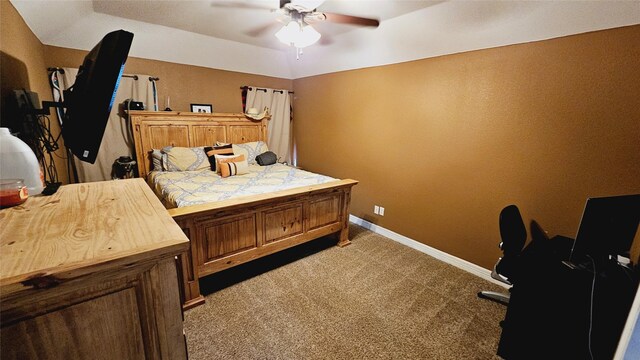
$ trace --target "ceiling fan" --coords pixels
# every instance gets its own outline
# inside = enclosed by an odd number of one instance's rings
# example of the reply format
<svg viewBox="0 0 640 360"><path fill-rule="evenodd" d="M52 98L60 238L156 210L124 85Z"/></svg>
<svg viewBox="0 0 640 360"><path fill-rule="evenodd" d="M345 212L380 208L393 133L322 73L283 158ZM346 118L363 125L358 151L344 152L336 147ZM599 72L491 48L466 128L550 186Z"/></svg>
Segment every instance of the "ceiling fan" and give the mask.
<svg viewBox="0 0 640 360"><path fill-rule="evenodd" d="M327 22L371 27L375 27L379 26L379 20L335 13L319 11L316 9L325 1L279 0L279 8L270 10L281 15L281 18L277 20L285 25L274 35L282 42L296 48L297 59L301 53L301 49L315 43L321 38L321 34L310 25L321 22ZM269 24L247 33L252 36L258 36L270 29L275 24ZM247 8L258 8L265 9L262 6L245 3L240 3L236 7ZM224 6L234 6L228 3Z"/></svg>
<svg viewBox="0 0 640 360"><path fill-rule="evenodd" d="M379 24L379 20L340 14L317 11L317 7L321 5L324 1L302 1L280 0L280 7L276 11L288 16L293 20L300 20L308 24L324 21L347 24L377 27Z"/></svg>

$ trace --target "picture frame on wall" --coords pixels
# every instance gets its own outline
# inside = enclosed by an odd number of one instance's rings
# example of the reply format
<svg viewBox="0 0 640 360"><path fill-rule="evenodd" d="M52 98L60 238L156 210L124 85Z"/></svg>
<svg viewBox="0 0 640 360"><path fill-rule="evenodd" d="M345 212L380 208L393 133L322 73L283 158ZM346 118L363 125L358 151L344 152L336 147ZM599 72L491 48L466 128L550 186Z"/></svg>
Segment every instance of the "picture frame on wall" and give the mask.
<svg viewBox="0 0 640 360"><path fill-rule="evenodd" d="M192 104L190 105L191 109L191 112L200 113L211 113L213 112L213 108L211 104Z"/></svg>

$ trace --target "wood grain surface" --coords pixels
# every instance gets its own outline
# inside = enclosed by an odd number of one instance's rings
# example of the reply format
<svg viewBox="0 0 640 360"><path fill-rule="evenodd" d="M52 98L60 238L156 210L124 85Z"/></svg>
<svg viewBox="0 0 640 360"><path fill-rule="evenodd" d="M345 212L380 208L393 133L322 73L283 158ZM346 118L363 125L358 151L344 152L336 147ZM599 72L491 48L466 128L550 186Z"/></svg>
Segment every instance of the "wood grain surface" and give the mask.
<svg viewBox="0 0 640 360"><path fill-rule="evenodd" d="M62 186L54 196L33 196L22 205L0 211L1 286L0 291L0 347L2 359L186 359L186 353L175 256L189 249L189 241L142 179L130 179Z"/></svg>
<svg viewBox="0 0 640 360"><path fill-rule="evenodd" d="M151 253L177 252L188 247L188 239L167 213L153 193L142 179L127 179L103 182L66 185L61 187L55 195L30 197L23 205L0 210L0 286L22 282L34 277L56 276L70 277L74 271L89 272L103 264L110 262L133 262L142 255L146 257Z"/></svg>

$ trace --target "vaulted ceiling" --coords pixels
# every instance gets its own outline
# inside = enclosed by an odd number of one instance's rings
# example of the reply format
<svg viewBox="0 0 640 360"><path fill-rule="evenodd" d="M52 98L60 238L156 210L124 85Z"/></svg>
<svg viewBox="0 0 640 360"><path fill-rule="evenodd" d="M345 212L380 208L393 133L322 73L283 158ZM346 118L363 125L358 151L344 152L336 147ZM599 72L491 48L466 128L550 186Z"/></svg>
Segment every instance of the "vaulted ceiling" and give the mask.
<svg viewBox="0 0 640 360"><path fill-rule="evenodd" d="M324 22L312 24L322 35L321 41L304 49L301 57L297 61L295 50L277 41L274 35L282 25L282 16L273 11L279 7L279 0L197 1L146 1L88 0L74 1L10 0L43 44L89 50L109 31L124 29L134 33L134 41L130 52L132 56L291 79L332 72L401 62L467 51L540 40L640 23L640 1L449 1L365 0L300 0L292 3L316 7L320 11L379 19L381 24L376 28Z"/></svg>

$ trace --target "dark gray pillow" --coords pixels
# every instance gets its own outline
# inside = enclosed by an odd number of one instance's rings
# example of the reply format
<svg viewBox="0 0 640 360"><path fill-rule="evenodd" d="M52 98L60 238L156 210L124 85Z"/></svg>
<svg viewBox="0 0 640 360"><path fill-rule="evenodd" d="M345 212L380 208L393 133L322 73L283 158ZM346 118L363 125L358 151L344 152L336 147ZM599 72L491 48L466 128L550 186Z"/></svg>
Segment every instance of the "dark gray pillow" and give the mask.
<svg viewBox="0 0 640 360"><path fill-rule="evenodd" d="M255 157L257 163L261 166L271 165L276 163L277 161L277 155L271 151L266 151L268 152L263 153Z"/></svg>

